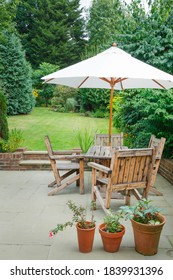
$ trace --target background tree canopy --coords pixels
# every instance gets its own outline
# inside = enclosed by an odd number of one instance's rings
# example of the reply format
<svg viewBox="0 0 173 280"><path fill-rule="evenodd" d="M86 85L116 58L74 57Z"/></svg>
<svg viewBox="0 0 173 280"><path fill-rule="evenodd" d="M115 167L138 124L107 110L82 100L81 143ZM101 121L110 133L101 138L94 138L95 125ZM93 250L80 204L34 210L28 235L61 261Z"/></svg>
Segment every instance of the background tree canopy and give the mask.
<svg viewBox="0 0 173 280"><path fill-rule="evenodd" d="M22 114L30 112L34 105L33 89L36 97L37 105L44 106L52 105L63 111L69 108L83 112L88 111L98 117L104 117L108 114L109 95L107 91L97 89L71 90L49 85L43 85L40 81L41 76L70 65L106 49L114 42L121 48L137 58L173 75L173 0L146 0L147 10L143 4L143 0L133 0L128 4L123 0L93 0L92 4L88 11L88 18L83 18L79 0L0 0L0 15L1 19L0 26L0 79L7 102L7 114ZM144 145L148 140L149 135L153 133L159 137L163 136L167 138L165 151L169 157L173 156L172 121L173 110L172 103L172 90L167 91L139 90L130 90L123 92L115 93L114 104L114 124L127 133L129 145Z"/></svg>

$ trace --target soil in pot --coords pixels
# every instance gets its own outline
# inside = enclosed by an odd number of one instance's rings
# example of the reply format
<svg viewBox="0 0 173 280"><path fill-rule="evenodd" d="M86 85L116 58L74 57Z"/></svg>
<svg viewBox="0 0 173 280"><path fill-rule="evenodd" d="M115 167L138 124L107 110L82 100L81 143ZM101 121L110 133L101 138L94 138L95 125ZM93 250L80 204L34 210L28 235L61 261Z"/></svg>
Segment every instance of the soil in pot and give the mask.
<svg viewBox="0 0 173 280"><path fill-rule="evenodd" d="M159 243L160 239L161 232L163 227L165 223L165 218L161 215L159 213L158 217L161 223L159 224L152 225L139 223L133 220L131 220L132 225L134 234L135 248L136 251L141 254L148 256L152 255L157 254L158 250Z"/></svg>
<svg viewBox="0 0 173 280"><path fill-rule="evenodd" d="M79 227L78 224L76 225L77 231L78 241L79 251L83 253L88 253L92 251L94 239L95 231L95 227L84 229Z"/></svg>
<svg viewBox="0 0 173 280"><path fill-rule="evenodd" d="M122 224L122 230L121 232L111 233L107 232L104 230L105 226L106 225L102 224L99 227L99 232L101 235L103 246L105 251L107 252L111 252L111 253L119 251L120 246L123 236L125 232L125 228Z"/></svg>

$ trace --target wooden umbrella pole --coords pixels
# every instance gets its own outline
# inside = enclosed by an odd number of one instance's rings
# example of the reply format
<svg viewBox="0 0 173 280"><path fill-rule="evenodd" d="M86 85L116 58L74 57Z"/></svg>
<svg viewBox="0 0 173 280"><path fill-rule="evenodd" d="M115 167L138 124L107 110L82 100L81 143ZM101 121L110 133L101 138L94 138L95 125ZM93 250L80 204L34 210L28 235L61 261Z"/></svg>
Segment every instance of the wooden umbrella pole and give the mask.
<svg viewBox="0 0 173 280"><path fill-rule="evenodd" d="M112 113L113 99L114 90L114 86L115 85L111 84L111 88L110 99L110 110L109 125L109 146L111 146L111 142L112 128Z"/></svg>

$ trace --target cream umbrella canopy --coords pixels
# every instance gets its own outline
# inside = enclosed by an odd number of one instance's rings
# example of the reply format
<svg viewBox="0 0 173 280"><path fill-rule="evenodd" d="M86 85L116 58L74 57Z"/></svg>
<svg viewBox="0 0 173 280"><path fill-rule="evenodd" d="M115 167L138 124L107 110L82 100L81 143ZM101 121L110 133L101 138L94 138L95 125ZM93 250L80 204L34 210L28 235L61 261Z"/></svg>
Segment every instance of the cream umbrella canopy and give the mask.
<svg viewBox="0 0 173 280"><path fill-rule="evenodd" d="M88 59L82 61L73 65L60 70L43 77L44 82L52 84L58 84L72 87L77 88L101 88L110 89L110 106L109 129L109 144L111 139L112 129L112 104L113 100L114 90L121 90L139 88L167 89L168 89L173 87L173 76L139 60L131 56L131 55L117 47L115 43L110 48Z"/></svg>

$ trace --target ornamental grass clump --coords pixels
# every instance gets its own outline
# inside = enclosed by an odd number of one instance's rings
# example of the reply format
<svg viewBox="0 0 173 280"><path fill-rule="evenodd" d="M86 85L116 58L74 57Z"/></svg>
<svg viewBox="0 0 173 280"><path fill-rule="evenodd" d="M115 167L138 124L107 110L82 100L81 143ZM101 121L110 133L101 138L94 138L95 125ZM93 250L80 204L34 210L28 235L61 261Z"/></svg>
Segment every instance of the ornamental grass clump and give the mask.
<svg viewBox="0 0 173 280"><path fill-rule="evenodd" d="M95 226L94 213L93 215L94 205L92 201L91 206L91 217L90 221L88 221L87 216L87 208L86 208L82 206L78 206L73 202L70 199L67 203L67 205L72 212L73 214L71 221L68 221L62 224L57 224L57 226L49 232L49 236L52 237L58 233L60 231L61 231L65 230L67 226L71 227L75 224L77 223L79 227L83 229L94 228Z"/></svg>
<svg viewBox="0 0 173 280"><path fill-rule="evenodd" d="M152 200L148 200L144 198L144 199L139 200L137 204L134 206L122 206L120 207L121 211L123 211L124 214L126 219L134 220L135 221L144 224L148 224L155 225L160 224L160 221L158 217L158 213L160 213L161 209L157 207L151 205Z"/></svg>

